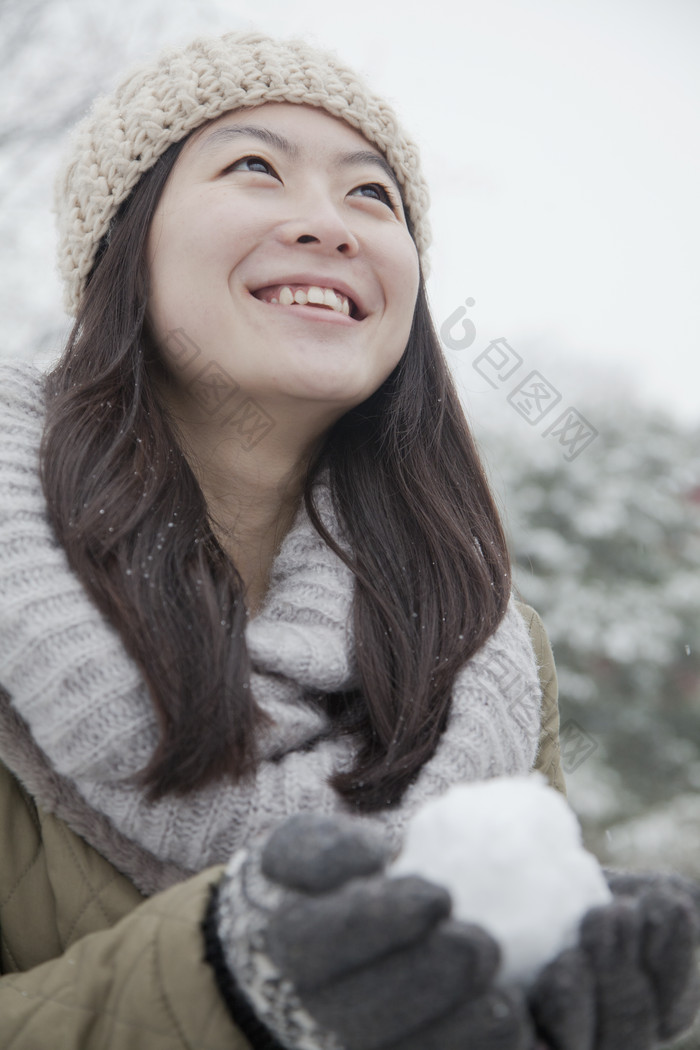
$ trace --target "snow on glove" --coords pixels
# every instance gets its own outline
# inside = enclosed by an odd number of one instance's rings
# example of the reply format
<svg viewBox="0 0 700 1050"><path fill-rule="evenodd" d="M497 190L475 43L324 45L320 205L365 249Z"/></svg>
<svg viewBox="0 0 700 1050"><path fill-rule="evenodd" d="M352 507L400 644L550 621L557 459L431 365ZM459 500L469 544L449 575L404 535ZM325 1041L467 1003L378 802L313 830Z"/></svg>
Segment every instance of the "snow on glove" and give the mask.
<svg viewBox="0 0 700 1050"><path fill-rule="evenodd" d="M256 1047L287 1047L296 1050L465 1050L531 1050L532 1030L524 998L518 992L491 987L500 957L497 943L479 927L450 920L451 899L445 889L417 877L387 878L382 872L389 857L377 834L347 819L304 814L287 820L260 849L239 852L231 859L213 907L223 958L248 1006L273 1037L246 1033ZM234 1019L241 1021L233 1003Z"/></svg>
<svg viewBox="0 0 700 1050"><path fill-rule="evenodd" d="M700 888L677 876L604 873L615 898L611 905L590 910L581 922L579 947L563 952L542 971L530 993L532 1012L540 1033L555 1050L618 1050L623 1047L647 1050L679 1034L691 1025L700 1004L700 983L694 954L700 938Z"/></svg>

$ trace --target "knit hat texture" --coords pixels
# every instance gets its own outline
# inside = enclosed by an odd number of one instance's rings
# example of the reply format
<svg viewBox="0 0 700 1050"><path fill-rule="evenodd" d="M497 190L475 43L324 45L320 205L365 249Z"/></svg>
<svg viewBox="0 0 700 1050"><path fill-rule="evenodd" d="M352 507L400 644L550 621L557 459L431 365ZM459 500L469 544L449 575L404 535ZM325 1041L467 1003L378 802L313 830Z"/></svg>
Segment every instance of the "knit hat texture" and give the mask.
<svg viewBox="0 0 700 1050"><path fill-rule="evenodd" d="M386 101L371 92L359 77L332 54L311 47L301 40L278 40L259 33L232 32L215 38L199 38L182 48L171 48L129 74L112 94L98 98L86 118L75 128L68 160L56 183L55 204L59 236L58 263L65 285L65 307L71 315L76 313L99 246L118 210L143 175L169 147L203 124L233 110L279 101L317 106L354 127L383 153L396 176L413 225L416 244L424 263L431 236L426 216L429 199L416 145L401 129L396 114Z"/></svg>

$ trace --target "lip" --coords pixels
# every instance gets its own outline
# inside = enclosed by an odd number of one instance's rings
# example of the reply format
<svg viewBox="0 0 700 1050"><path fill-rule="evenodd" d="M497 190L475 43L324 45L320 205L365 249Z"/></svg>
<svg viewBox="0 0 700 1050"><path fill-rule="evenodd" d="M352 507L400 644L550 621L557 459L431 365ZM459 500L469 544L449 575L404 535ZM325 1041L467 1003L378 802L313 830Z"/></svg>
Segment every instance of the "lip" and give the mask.
<svg viewBox="0 0 700 1050"><path fill-rule="evenodd" d="M334 315L352 323L359 323L365 319L368 311L361 295L357 290L344 281L329 275L303 273L301 274L286 274L281 277L267 277L258 283L248 285L247 290L256 299L255 292L271 286L298 285L313 285L324 288L332 288L344 295L354 303L358 316L350 317L340 314ZM296 304L294 310L304 310L306 314L313 310L318 314L326 313L314 307L306 308Z"/></svg>
<svg viewBox="0 0 700 1050"><path fill-rule="evenodd" d="M275 309L288 318L292 318L299 322L310 322L318 324L330 324L353 327L358 324L358 320L329 309L319 309L318 307L298 304L286 306L279 304L272 304L262 303L267 307L274 305Z"/></svg>

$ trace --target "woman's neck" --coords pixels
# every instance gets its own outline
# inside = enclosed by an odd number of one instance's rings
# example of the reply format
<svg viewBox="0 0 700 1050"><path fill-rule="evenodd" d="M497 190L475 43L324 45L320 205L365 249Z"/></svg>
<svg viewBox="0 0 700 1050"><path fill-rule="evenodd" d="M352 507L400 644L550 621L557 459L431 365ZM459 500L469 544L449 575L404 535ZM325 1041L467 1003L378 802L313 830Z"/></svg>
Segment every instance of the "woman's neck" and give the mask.
<svg viewBox="0 0 700 1050"><path fill-rule="evenodd" d="M284 538L292 526L303 490L303 473L285 478L264 479L249 487L238 478L223 492L212 487L210 478L205 478L202 483L214 530L220 543L235 565L244 582L247 609L252 617L259 611L268 588L270 569Z"/></svg>
<svg viewBox="0 0 700 1050"><path fill-rule="evenodd" d="M259 611L267 591L271 566L285 536L292 526L303 492L308 461L315 445L305 448L275 440L248 450L235 437L218 435L218 441L206 429L188 428L181 436L183 449L203 491L215 534L241 575L245 586L246 604L252 616Z"/></svg>

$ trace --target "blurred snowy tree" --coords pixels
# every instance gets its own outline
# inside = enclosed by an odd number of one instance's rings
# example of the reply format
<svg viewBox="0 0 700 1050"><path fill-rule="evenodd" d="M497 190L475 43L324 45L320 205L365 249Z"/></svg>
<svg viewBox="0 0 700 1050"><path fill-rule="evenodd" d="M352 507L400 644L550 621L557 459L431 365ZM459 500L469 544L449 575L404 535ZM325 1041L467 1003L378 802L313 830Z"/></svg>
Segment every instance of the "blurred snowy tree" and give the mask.
<svg viewBox="0 0 700 1050"><path fill-rule="evenodd" d="M700 806L694 796L700 785L700 434L636 404L614 407L597 406L583 412L599 426L600 435L577 459L566 461L561 446L549 439L524 440L523 427L483 435L482 444L504 504L519 588L524 598L541 612L553 646L560 682L565 764L573 803L580 810L593 845L601 851L615 838L614 827L633 819L644 820L651 807L671 807L684 797L700 823ZM648 840L646 862L653 862L658 834ZM700 875L700 856L692 864Z"/></svg>
<svg viewBox="0 0 700 1050"><path fill-rule="evenodd" d="M107 0L0 0L0 308L4 336L0 354L43 360L57 352L69 328L61 308L61 290L55 270L55 238L51 212L53 183L69 130L88 109L96 94L110 89L126 68L166 44L180 42L199 32L212 32L245 27L245 22L227 0L179 0L166 5L160 0L123 0L116 5Z"/></svg>

